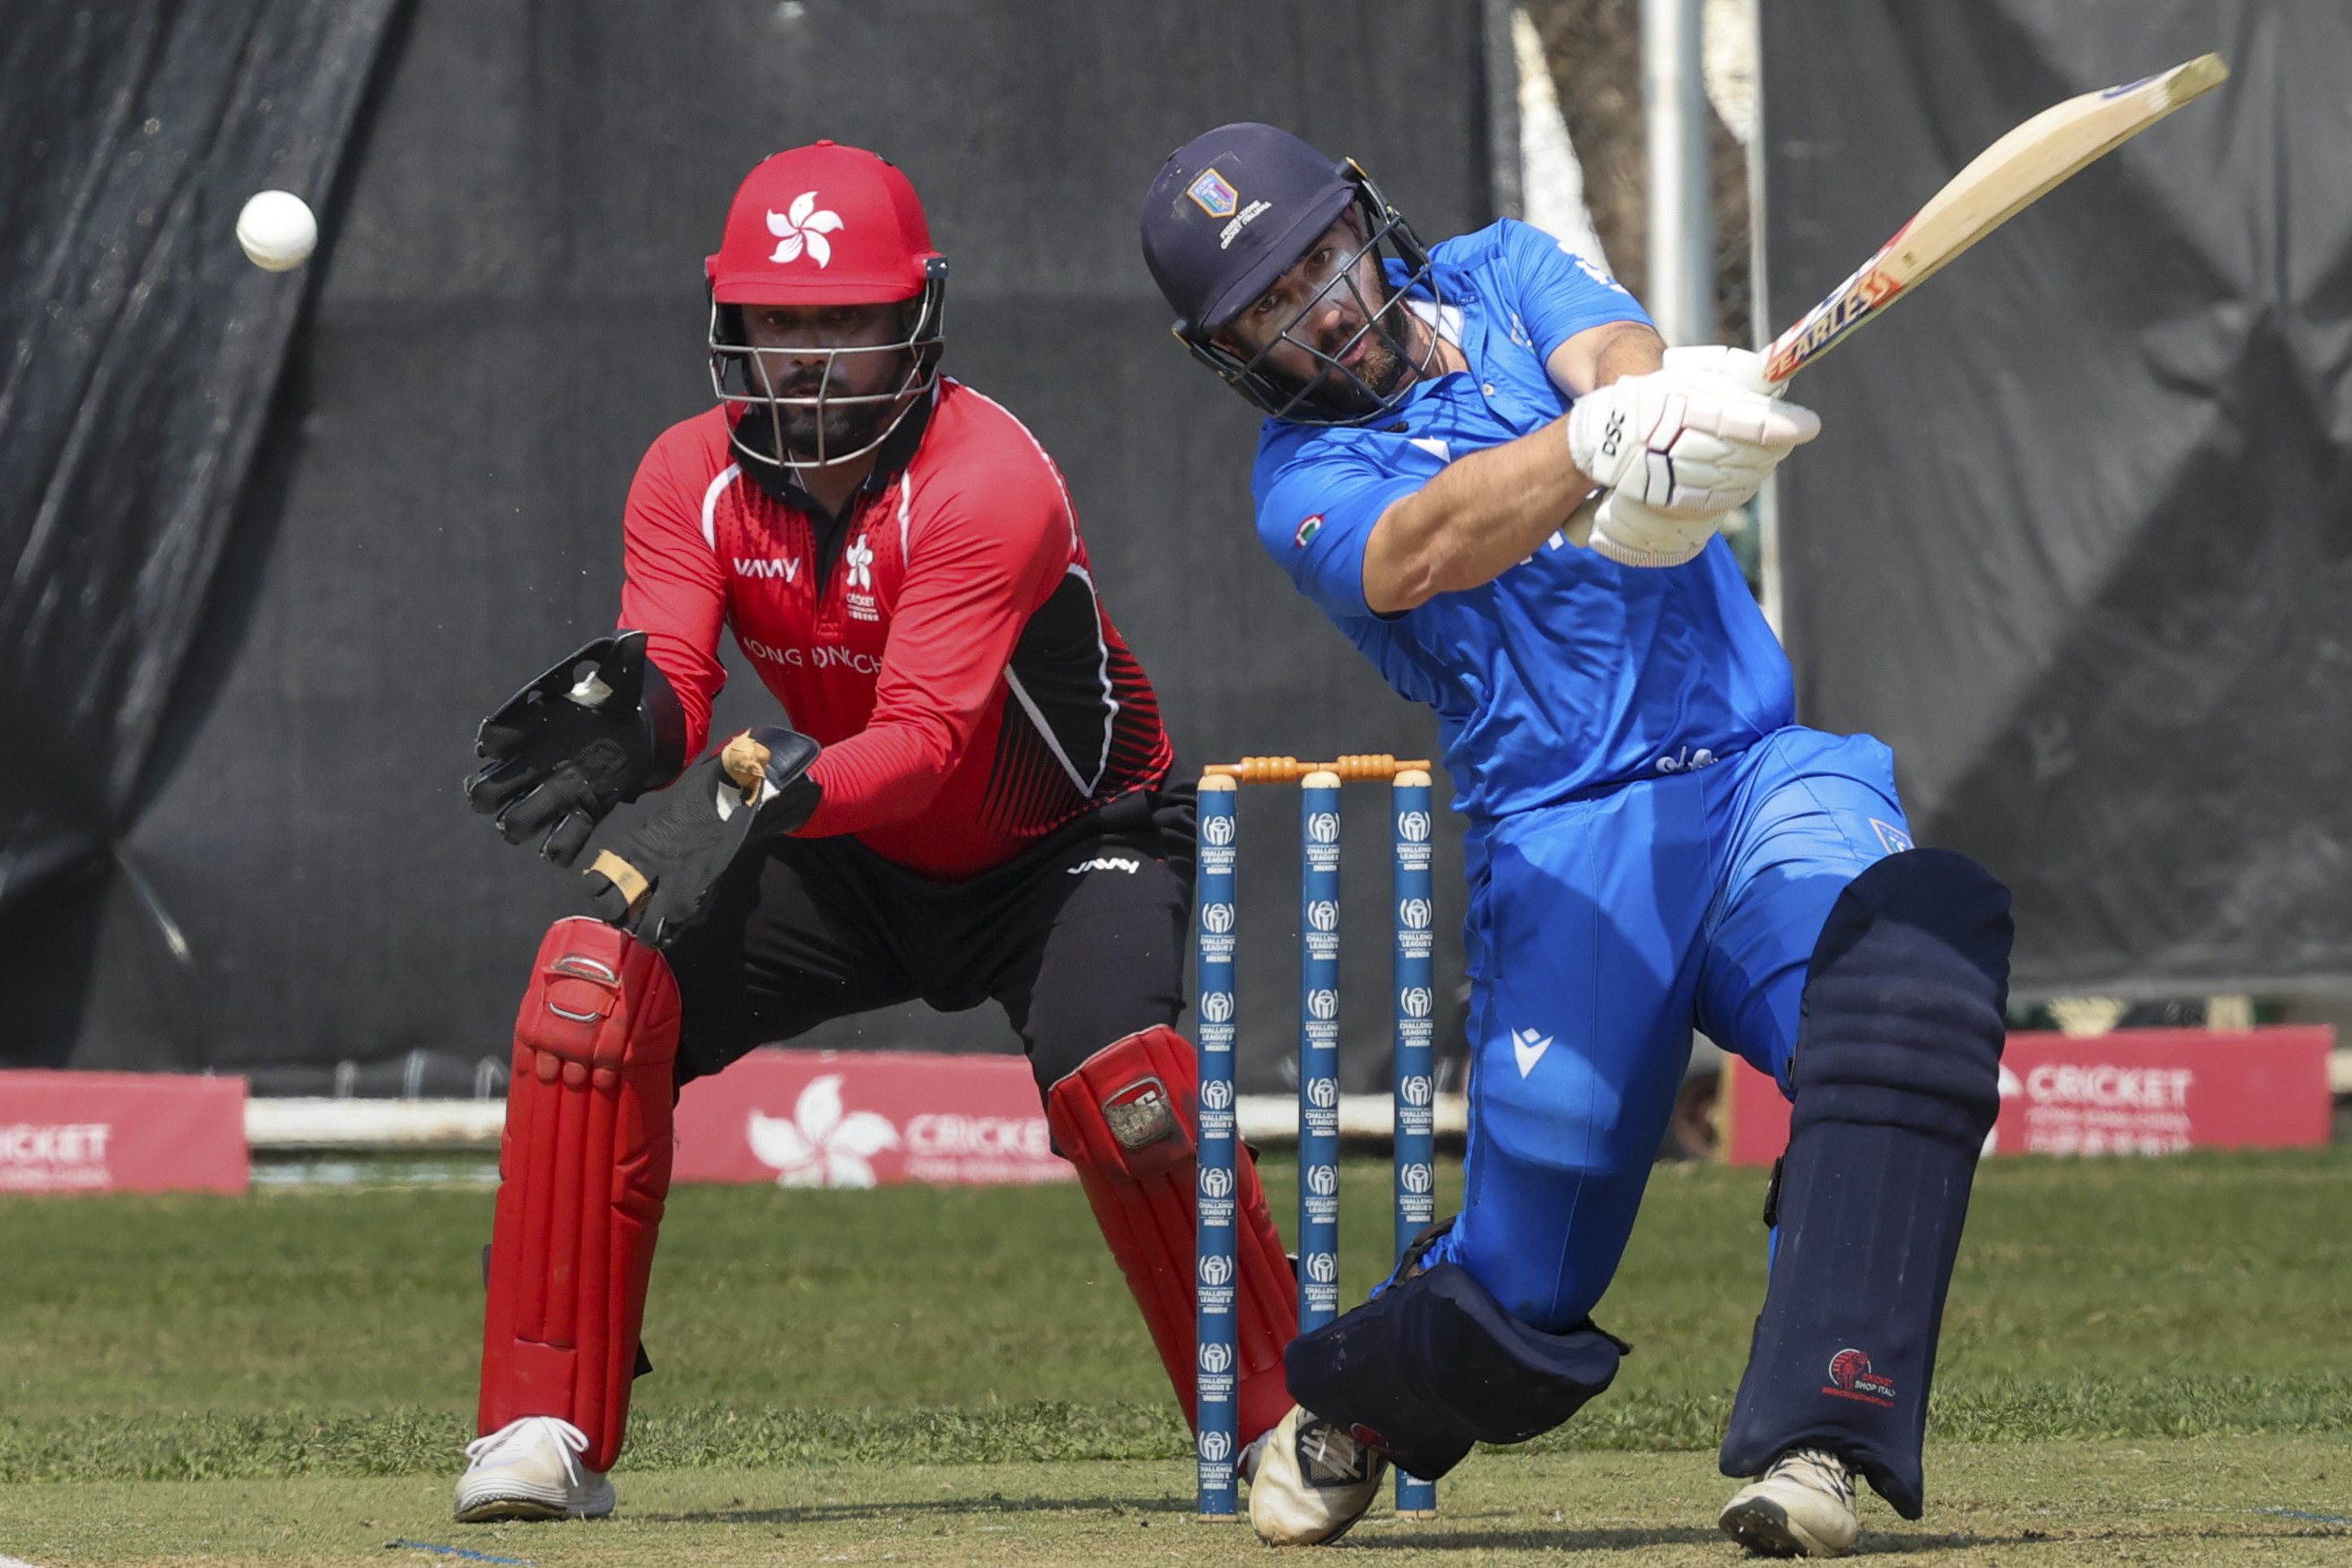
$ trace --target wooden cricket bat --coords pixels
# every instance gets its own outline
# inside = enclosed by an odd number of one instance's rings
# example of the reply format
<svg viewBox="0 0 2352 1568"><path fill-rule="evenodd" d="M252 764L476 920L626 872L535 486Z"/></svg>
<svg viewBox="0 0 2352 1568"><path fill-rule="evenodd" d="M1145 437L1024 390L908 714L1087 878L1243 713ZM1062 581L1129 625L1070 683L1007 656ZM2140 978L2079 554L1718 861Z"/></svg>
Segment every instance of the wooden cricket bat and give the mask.
<svg viewBox="0 0 2352 1568"><path fill-rule="evenodd" d="M1769 386L1777 387L2004 222L2079 170L2228 79L2228 67L2218 54L2207 54L2157 76L2071 99L2044 110L2001 136L1949 181L1864 266L1775 341L1767 355L1764 372Z"/></svg>

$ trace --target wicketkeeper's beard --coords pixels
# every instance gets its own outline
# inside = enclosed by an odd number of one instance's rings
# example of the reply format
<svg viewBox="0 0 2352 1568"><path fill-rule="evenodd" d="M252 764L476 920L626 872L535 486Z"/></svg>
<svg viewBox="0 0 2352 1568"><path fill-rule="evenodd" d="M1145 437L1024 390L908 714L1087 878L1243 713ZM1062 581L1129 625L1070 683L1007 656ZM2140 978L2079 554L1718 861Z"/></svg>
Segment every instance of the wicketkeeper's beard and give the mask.
<svg viewBox="0 0 2352 1568"><path fill-rule="evenodd" d="M775 425L780 426L790 457L801 462L830 460L858 452L874 443L904 406L904 399L891 395L902 386L904 374L896 374L872 395L857 394L837 373L830 376L813 367L782 378L773 387L774 397L799 401L773 405ZM742 431L757 452L770 453L774 441L768 408L755 402L747 411ZM816 401L821 388L825 395L822 405Z"/></svg>

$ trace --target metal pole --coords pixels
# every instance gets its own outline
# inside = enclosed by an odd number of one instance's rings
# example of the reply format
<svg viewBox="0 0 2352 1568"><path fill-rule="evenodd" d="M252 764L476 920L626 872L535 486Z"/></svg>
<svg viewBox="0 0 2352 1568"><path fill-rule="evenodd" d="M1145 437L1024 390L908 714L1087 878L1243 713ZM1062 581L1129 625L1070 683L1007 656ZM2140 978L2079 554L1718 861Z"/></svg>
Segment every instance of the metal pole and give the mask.
<svg viewBox="0 0 2352 1568"><path fill-rule="evenodd" d="M1432 856L1431 777L1425 771L1409 770L1397 773L1392 784L1394 941L1393 969L1392 1131L1395 1247L1398 1258L1434 1219L1433 1078L1434 994L1433 973L1433 923ZM1436 1485L1398 1469L1394 1505L1400 1516L1426 1519L1436 1517Z"/></svg>
<svg viewBox="0 0 2352 1568"><path fill-rule="evenodd" d="M1199 789L1197 958L1198 1172L1196 1237L1196 1316L1197 1513L1205 1519L1232 1520L1236 1514L1237 1403L1237 1194L1234 1065L1236 993L1234 982L1237 784L1229 777L1203 777Z"/></svg>
<svg viewBox="0 0 2352 1568"><path fill-rule="evenodd" d="M1703 0L1642 0L1642 54L1647 170L1648 288L1644 304L1668 344L1713 343L1716 331L1711 197L1710 112L1705 92L1702 43Z"/></svg>
<svg viewBox="0 0 2352 1568"><path fill-rule="evenodd" d="M1751 8L1752 57L1756 62L1756 102L1747 150L1752 348L1766 349L1775 338L1769 264L1769 203L1766 125L1769 108L1764 94L1761 4ZM1751 505L1751 516L1759 531L1760 608L1773 633L1786 645L1784 624L1785 590L1777 477L1769 477Z"/></svg>
<svg viewBox="0 0 2352 1568"><path fill-rule="evenodd" d="M1491 205L1494 217L1525 218L1526 211L1521 128L1519 119L1520 86L1514 27L1516 0L1482 0L1480 9L1483 76L1486 113Z"/></svg>

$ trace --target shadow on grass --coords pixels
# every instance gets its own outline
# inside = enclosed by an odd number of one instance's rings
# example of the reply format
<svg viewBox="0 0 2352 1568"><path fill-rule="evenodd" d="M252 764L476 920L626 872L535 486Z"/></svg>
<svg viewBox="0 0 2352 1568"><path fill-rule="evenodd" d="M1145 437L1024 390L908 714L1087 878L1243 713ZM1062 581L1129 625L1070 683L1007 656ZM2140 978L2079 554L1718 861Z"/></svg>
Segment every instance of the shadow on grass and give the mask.
<svg viewBox="0 0 2352 1568"><path fill-rule="evenodd" d="M1172 1401L1088 1404L1039 1401L1003 1406L742 1409L715 1405L635 1412L625 1468L633 1471L879 1465L1185 1460L1192 1446ZM294 1409L251 1413L159 1411L139 1415L28 1415L0 1412L0 1484L27 1481L249 1479L321 1476L455 1475L474 1427L463 1412L428 1409ZM1937 1390L1929 1436L1944 1443L2254 1435L2332 1436L2352 1431L2352 1373L2185 1374L2029 1381ZM1706 1451L1718 1442L1729 1395L1647 1396L1617 1400L1511 1453Z"/></svg>
<svg viewBox="0 0 2352 1568"><path fill-rule="evenodd" d="M663 1513L632 1512L632 1518L649 1523L786 1527L800 1525L930 1523L1013 1516L1077 1517L1106 1524L1133 1523L1183 1528L1191 1523L1191 1509L1180 1500L1162 1497L992 1497L897 1501L846 1501L766 1508L735 1507ZM1329 1549L1481 1552L1500 1549L1555 1551L1626 1551L1665 1545L1727 1544L1718 1531L1697 1527L1444 1528L1375 1516ZM1246 1517L1229 1526L1209 1527L1240 1540L1247 1537ZM1972 1538L1952 1537L1956 1544Z"/></svg>
<svg viewBox="0 0 2352 1568"><path fill-rule="evenodd" d="M1420 1552L1519 1550L1554 1552L1593 1552L1631 1551L1666 1545L1729 1545L1716 1530L1694 1527L1654 1526L1516 1528L1434 1530L1425 1525L1401 1525L1394 1532L1343 1538L1329 1549L1358 1548L1377 1551L1404 1549Z"/></svg>
<svg viewBox="0 0 2352 1568"><path fill-rule="evenodd" d="M2095 1528L1974 1532L1888 1533L1865 1531L1853 1552L1853 1555L1916 1553L1995 1546L2020 1549L2041 1547L2069 1549L2105 1542L2120 1548L2159 1544L2221 1543L2253 1548L2290 1541L2320 1538L2345 1539L2343 1531L2253 1528L2242 1529L2215 1524L2147 1529Z"/></svg>
<svg viewBox="0 0 2352 1568"><path fill-rule="evenodd" d="M847 1501L771 1507L735 1506L664 1513L631 1510L631 1518L651 1523L763 1525L869 1522L1028 1514L1096 1516L1107 1521L1139 1518L1171 1523L1187 1521L1191 1510L1177 1500L1164 1497L1009 1497L992 1493L990 1497L886 1501Z"/></svg>

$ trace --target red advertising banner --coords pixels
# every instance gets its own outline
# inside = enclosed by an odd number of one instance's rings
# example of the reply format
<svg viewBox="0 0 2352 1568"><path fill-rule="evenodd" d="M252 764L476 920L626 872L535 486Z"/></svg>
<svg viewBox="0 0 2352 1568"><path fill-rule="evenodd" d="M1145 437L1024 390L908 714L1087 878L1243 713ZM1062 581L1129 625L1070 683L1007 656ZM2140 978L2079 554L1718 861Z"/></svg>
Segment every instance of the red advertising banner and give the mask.
<svg viewBox="0 0 2352 1568"><path fill-rule="evenodd" d="M0 1193L152 1192L190 1190L244 1193L249 1179L244 1114L247 1084L241 1077L0 1069Z"/></svg>
<svg viewBox="0 0 2352 1568"><path fill-rule="evenodd" d="M2229 1034L2196 1029L2130 1029L2088 1037L2038 1032L2009 1036L2000 1073L2001 1112L1986 1147L1989 1153L2164 1154L2197 1148L2277 1148L2326 1144L2333 1130L2328 1062L2334 1030L2325 1026L2275 1026ZM1726 1086L1724 1152L1728 1163L1768 1165L1784 1151L1789 1132L1789 1106L1769 1079L1737 1058Z"/></svg>
<svg viewBox="0 0 2352 1568"><path fill-rule="evenodd" d="M674 1179L682 1182L770 1182L790 1186L862 1187L908 1182L938 1184L1031 1184L1075 1179L1074 1168L1051 1152L1049 1131L1027 1062L1020 1057L762 1049L751 1053L714 1078L695 1080L684 1089L677 1109Z"/></svg>

